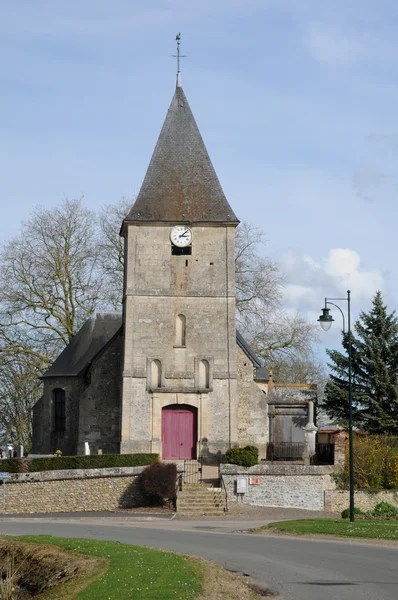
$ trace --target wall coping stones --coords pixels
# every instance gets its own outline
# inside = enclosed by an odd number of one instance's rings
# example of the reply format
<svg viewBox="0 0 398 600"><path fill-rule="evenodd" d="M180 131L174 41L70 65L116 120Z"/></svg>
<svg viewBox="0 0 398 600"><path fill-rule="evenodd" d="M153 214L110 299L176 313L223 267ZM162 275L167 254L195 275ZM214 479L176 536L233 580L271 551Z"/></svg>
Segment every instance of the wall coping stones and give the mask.
<svg viewBox="0 0 398 600"><path fill-rule="evenodd" d="M37 482L63 480L88 479L92 478L115 477L121 477L136 476L140 474L148 465L143 466L127 467L98 468L96 469L79 469L61 470L45 471L29 473L10 473L10 476L7 480L7 484L26 482ZM177 464L177 472L183 472L183 464Z"/></svg>
<svg viewBox="0 0 398 600"><path fill-rule="evenodd" d="M222 475L237 475L241 476L272 475L308 475L312 476L329 475L335 470L333 465L307 465L299 464L271 463L266 462L250 467L246 467L229 464L222 464L220 467L220 471Z"/></svg>

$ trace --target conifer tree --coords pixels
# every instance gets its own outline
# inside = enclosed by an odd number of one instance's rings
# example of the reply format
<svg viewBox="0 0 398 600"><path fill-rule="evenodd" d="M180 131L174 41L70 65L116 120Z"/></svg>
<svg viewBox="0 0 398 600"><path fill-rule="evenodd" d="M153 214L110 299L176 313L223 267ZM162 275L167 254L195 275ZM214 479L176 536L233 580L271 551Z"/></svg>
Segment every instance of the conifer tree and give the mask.
<svg viewBox="0 0 398 600"><path fill-rule="evenodd" d="M381 292L377 292L372 301L372 306L368 314L362 311L352 333L352 379L353 401L353 422L354 426L372 433L390 433L398 435L398 320L394 312L388 314ZM343 423L348 420L348 333L344 333L342 343L346 354L333 350L326 350L330 359L329 367L332 371L326 385L324 407L326 412L332 417Z"/></svg>

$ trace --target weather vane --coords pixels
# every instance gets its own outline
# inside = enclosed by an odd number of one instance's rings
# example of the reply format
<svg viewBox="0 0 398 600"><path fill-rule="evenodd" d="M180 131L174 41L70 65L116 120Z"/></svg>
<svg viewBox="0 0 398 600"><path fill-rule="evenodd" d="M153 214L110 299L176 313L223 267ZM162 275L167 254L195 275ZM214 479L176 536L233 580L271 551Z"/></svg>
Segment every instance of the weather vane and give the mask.
<svg viewBox="0 0 398 600"><path fill-rule="evenodd" d="M177 49L177 54L175 55L171 55L175 58L177 58L177 87L181 87L181 80L180 63L180 59L186 57L186 55L181 55L180 52L181 34L180 32L176 35Z"/></svg>

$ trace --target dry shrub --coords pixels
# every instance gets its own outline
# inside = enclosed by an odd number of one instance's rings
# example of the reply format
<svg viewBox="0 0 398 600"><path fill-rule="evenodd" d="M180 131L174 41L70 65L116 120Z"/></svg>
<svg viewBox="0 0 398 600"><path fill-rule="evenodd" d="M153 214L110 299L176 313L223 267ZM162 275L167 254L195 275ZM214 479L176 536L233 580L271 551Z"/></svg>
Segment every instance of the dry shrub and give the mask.
<svg viewBox="0 0 398 600"><path fill-rule="evenodd" d="M13 600L15 597L15 591L17 575L19 569L16 567L14 553L6 557L4 564L0 567L0 598L3 600Z"/></svg>
<svg viewBox="0 0 398 600"><path fill-rule="evenodd" d="M16 598L15 589L21 586L33 596L40 595L45 592L52 589L52 594L45 597L57 598L58 596L55 590L60 584L71 585L76 590L81 590L107 570L109 564L107 560L99 557L89 556L74 552L67 551L52 545L40 544L8 539L0 539L0 598L7 600ZM75 597L66 595L65 597Z"/></svg>
<svg viewBox="0 0 398 600"><path fill-rule="evenodd" d="M354 471L354 479L356 487L361 489L389 489L398 487L398 437L385 434L387 435L354 435L353 443ZM343 477L344 481L344 487L348 487L349 475L348 443L346 449L346 457Z"/></svg>
<svg viewBox="0 0 398 600"><path fill-rule="evenodd" d="M138 486L143 496L149 504L163 504L165 500L174 498L176 489L177 477L177 468L175 463L164 463L158 462L146 467L138 477Z"/></svg>

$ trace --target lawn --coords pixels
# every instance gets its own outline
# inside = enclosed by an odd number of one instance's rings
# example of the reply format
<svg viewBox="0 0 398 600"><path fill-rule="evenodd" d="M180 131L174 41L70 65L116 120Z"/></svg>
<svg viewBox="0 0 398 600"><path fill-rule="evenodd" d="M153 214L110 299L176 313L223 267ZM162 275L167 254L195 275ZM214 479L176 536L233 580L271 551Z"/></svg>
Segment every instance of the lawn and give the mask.
<svg viewBox="0 0 398 600"><path fill-rule="evenodd" d="M109 567L104 574L79 593L76 597L80 600L130 600L154 600L191 600L197 597L201 591L201 578L187 557L168 552L162 552L142 547L129 545L116 542L66 538L56 538L49 536L21 536L18 540L58 546L66 550L104 558L110 562ZM57 587L57 593L62 591Z"/></svg>
<svg viewBox="0 0 398 600"><path fill-rule="evenodd" d="M349 520L317 519L278 522L269 524L269 528L275 529L280 531L303 534L309 534L330 535L348 537L364 538L385 539L398 540L398 520L356 520L353 524Z"/></svg>
<svg viewBox="0 0 398 600"><path fill-rule="evenodd" d="M39 573L42 579L48 584L48 577L64 582L41 593L36 597L45 600L69 600L73 598L80 600L191 600L199 598L203 600L256 600L264 595L256 583L240 574L228 572L220 566L200 558L116 542L43 536L0 536L0 552L3 543L3 552L13 553L12 544L20 545L19 562L22 571ZM28 556L36 557L39 553L44 561L29 562ZM23 576L21 585L28 580ZM50 575L43 576L44 571Z"/></svg>

